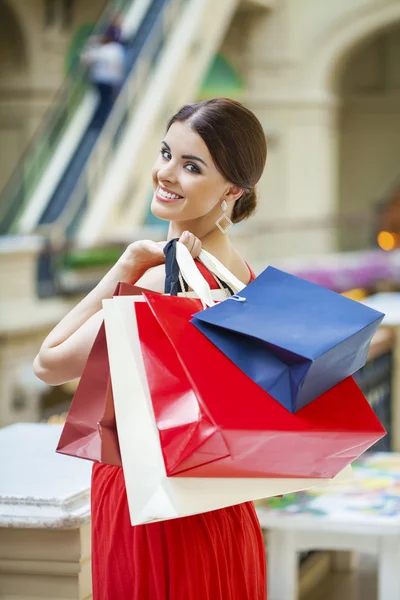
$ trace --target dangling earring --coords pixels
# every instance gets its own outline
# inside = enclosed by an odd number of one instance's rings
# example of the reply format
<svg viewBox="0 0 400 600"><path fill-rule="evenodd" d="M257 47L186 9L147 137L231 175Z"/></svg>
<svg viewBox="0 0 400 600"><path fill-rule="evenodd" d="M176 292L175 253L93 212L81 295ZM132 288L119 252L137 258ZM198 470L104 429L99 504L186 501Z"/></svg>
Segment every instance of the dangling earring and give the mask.
<svg viewBox="0 0 400 600"><path fill-rule="evenodd" d="M227 231L233 224L231 220L226 214L228 207L226 200L222 200L224 201L221 204L221 208L222 212L221 216L216 220L216 225L222 233L226 233ZM223 220L226 223L222 224Z"/></svg>

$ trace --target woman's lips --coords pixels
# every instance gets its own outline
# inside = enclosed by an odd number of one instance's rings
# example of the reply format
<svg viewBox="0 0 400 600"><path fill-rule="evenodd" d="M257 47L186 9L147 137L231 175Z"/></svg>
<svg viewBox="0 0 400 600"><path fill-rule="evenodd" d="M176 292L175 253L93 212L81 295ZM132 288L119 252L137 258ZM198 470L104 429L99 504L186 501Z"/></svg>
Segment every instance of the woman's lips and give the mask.
<svg viewBox="0 0 400 600"><path fill-rule="evenodd" d="M182 196L176 197L170 197L163 195L162 195L161 191L168 192L166 193L174 194L174 196L178 196L178 195L160 186L157 188L156 197L158 201L165 203L175 203L180 201L184 199L183 198Z"/></svg>

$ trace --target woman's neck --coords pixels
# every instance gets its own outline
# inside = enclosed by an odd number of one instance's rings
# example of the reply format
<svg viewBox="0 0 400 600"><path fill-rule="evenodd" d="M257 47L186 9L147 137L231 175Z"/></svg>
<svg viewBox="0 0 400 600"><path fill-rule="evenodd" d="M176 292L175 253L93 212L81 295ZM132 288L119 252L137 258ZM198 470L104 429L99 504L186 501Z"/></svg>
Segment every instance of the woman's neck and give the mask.
<svg viewBox="0 0 400 600"><path fill-rule="evenodd" d="M247 284L251 278L251 274L246 263L235 249L232 244L228 235L221 232L215 225L215 221L208 220L208 228L205 220L198 220L184 223L172 222L170 224L168 235L168 240L179 238L184 231L189 231L201 240L203 248L218 259L223 265L236 275L237 278Z"/></svg>
<svg viewBox="0 0 400 600"><path fill-rule="evenodd" d="M171 222L169 227L168 236L168 240L172 239L179 238L184 231L189 231L197 237L198 237L201 242L204 249L208 251L226 265L232 255L233 249L229 236L221 232L213 223L211 227L200 223L197 221L195 226L193 222L189 223Z"/></svg>

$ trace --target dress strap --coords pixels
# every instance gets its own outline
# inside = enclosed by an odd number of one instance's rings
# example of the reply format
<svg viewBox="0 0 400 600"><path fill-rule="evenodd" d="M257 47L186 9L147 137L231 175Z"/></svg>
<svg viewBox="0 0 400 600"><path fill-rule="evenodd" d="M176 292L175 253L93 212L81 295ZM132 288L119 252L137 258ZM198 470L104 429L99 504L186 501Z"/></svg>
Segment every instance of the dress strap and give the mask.
<svg viewBox="0 0 400 600"><path fill-rule="evenodd" d="M197 266L200 272L203 276L209 285L211 289L216 289L220 288L224 291L227 297L234 295L232 291L226 283L222 281L216 276L212 273L197 259L195 259L196 266Z"/></svg>
<svg viewBox="0 0 400 600"><path fill-rule="evenodd" d="M256 280L256 275L247 262L245 260L245 263L248 268L250 275L250 282L254 281L255 278Z"/></svg>

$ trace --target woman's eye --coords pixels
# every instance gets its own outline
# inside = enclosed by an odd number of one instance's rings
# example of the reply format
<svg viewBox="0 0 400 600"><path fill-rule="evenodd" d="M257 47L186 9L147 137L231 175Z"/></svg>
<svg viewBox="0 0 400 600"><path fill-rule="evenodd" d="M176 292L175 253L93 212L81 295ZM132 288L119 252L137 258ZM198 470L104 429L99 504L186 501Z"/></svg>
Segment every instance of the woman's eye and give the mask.
<svg viewBox="0 0 400 600"><path fill-rule="evenodd" d="M186 165L186 167L190 172L195 173L200 173L200 169L195 165L191 163L190 163Z"/></svg>
<svg viewBox="0 0 400 600"><path fill-rule="evenodd" d="M195 164L191 163L186 163L185 167L188 171L192 173L199 174L201 173L200 169ZM160 153L163 159L166 160L171 160L172 156L170 152L166 149L165 148L161 148Z"/></svg>

